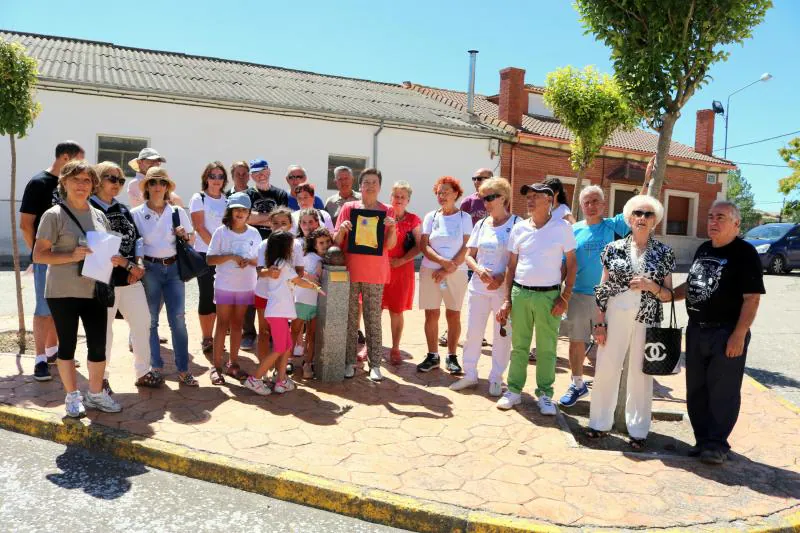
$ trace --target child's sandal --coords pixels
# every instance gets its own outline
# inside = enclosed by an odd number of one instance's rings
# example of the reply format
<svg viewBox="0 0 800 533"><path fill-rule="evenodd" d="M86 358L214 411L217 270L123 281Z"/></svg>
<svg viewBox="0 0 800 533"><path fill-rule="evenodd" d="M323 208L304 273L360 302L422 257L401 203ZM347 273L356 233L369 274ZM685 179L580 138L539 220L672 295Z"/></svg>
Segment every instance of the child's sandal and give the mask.
<svg viewBox="0 0 800 533"><path fill-rule="evenodd" d="M210 379L212 385L223 385L226 383L221 369L214 367L210 372Z"/></svg>

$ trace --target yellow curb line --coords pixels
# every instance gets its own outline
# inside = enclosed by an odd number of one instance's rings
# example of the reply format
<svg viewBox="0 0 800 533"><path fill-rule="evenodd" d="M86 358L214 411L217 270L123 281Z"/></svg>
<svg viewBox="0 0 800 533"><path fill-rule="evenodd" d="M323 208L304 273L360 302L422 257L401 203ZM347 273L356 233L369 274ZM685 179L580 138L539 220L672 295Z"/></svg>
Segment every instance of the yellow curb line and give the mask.
<svg viewBox="0 0 800 533"><path fill-rule="evenodd" d="M776 401L791 411L796 414L800 414L800 407L779 395L778 393L761 383L754 378L746 374L743 376L758 390L770 394L773 398Z"/></svg>

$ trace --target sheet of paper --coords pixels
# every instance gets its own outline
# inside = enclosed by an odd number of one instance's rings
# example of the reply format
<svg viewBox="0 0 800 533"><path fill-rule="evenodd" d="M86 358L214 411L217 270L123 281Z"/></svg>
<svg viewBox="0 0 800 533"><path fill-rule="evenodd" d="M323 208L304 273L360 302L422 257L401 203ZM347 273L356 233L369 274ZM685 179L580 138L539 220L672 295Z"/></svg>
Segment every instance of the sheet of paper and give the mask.
<svg viewBox="0 0 800 533"><path fill-rule="evenodd" d="M81 274L84 276L106 283L110 281L113 266L111 263L111 256L118 255L122 238L118 235L106 232L88 231L86 237L87 241L87 245L93 252L86 256Z"/></svg>

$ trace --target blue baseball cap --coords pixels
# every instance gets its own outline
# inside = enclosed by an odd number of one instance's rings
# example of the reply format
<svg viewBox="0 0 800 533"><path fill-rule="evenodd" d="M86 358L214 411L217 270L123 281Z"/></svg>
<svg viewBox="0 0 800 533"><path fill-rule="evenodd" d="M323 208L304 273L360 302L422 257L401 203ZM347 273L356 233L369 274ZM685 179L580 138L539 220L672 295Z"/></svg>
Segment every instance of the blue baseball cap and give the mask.
<svg viewBox="0 0 800 533"><path fill-rule="evenodd" d="M254 159L249 162L249 172L252 173L261 171L265 169L269 168L268 162L263 159Z"/></svg>
<svg viewBox="0 0 800 533"><path fill-rule="evenodd" d="M250 199L248 195L244 192L236 192L229 197L227 201L227 208L240 208L251 209L252 204Z"/></svg>

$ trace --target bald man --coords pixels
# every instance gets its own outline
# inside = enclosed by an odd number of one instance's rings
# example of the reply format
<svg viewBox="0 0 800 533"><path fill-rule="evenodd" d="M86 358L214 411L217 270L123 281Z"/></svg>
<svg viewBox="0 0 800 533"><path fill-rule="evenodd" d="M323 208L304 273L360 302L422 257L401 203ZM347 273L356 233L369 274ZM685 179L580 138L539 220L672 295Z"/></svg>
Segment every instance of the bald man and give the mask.
<svg viewBox="0 0 800 533"><path fill-rule="evenodd" d="M478 190L485 179L493 178L493 171L486 168L480 168L473 173L472 182L475 188L475 192L464 198L460 206L461 211L468 213L472 219L473 225L475 224L487 215L483 200L479 197Z"/></svg>

